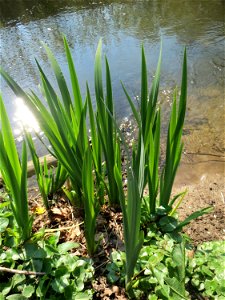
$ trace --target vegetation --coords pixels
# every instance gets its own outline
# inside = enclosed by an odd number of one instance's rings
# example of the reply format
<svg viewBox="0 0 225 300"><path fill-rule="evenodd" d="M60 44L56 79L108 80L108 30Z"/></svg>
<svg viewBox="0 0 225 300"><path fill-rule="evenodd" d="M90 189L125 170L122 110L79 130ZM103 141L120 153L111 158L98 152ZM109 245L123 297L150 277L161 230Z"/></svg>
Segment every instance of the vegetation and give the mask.
<svg viewBox="0 0 225 300"><path fill-rule="evenodd" d="M22 240L27 240L31 236L32 224L32 219L29 215L28 209L27 192L27 153L25 141L23 144L22 157L21 162L18 154L10 125L9 120L7 116L2 97L0 95L0 120L1 124L0 139L0 168L7 190L9 194L10 202L14 217L18 225L18 229L20 233Z"/></svg>
<svg viewBox="0 0 225 300"><path fill-rule="evenodd" d="M44 164L43 168L42 166L36 152L34 144L30 133L26 132L25 134L27 143L29 147L32 158L33 163L35 170L37 181L42 197L44 204L46 209L50 209L49 208L48 198L50 197L60 189L64 184L68 176L66 171L61 165L59 161L58 164L55 170L51 168L50 170L48 169L46 157L44 157Z"/></svg>
<svg viewBox="0 0 225 300"><path fill-rule="evenodd" d="M47 235L48 229L44 228L36 233L32 232L32 219L28 207L27 174L27 149L24 141L21 159L18 154L2 98L0 98L0 119L1 123L0 140L0 170L4 181L6 193L0 203L0 279L0 299L57 299L92 299L95 292L92 283L95 277L94 264L99 252L101 239L97 234L97 221L101 210L105 207L122 212L123 222L123 239L126 251L113 251L104 273L110 283L116 283L125 287L128 298L147 299L189 299L188 286L210 295L215 295L216 291L209 288L209 284L202 285L205 274L215 287L224 275L211 265L208 271L208 261L203 261L207 266L198 268L196 266L203 263L197 250L194 260L188 258L188 240L180 232L182 228L195 218L208 212L212 208L206 208L194 213L182 222L178 221L176 211L186 192L177 195L171 199L171 192L182 152L182 144L181 140L186 108L187 90L187 72L186 49L184 53L180 98L177 104L178 90L174 90L174 96L168 128L165 167L159 171L161 112L157 102L159 87L161 59L161 49L155 76L150 91L148 87L147 69L144 48L142 48L141 108L136 108L124 85L123 88L138 126L138 138L130 150L115 120L113 98L109 65L105 58L106 90L104 89L102 77L101 40L97 48L95 64L95 95L97 108L94 112L88 84L86 98L82 99L74 64L68 44L64 37L64 43L70 76L72 95L60 68L50 49L45 47L57 81L60 95L53 88L42 68L37 61L42 85L42 92L48 106L33 92L27 93L1 68L0 73L17 96L22 98L33 113L53 149L52 154L57 158L58 166L54 172L48 170L46 162L41 166L30 134L25 132L26 141L29 147L34 165L38 184L46 210L51 211L50 196L60 189L64 191L79 216L84 218L84 232L87 252L90 258L78 256L67 252L81 246L73 242L60 243L59 233ZM124 150L126 163L122 165L122 149ZM147 186L150 194L144 197L144 190ZM90 124L90 137L87 128L87 118ZM14 273L5 278L3 272ZM219 297L224 295L224 290L220 289ZM127 190L123 184L127 180ZM67 181L67 188L62 186ZM212 279L215 274L217 279Z"/></svg>

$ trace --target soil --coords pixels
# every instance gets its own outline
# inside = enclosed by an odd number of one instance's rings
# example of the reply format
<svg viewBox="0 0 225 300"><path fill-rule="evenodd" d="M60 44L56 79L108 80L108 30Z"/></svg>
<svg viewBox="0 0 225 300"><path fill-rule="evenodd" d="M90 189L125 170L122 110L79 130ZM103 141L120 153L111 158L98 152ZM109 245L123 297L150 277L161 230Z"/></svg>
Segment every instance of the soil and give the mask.
<svg viewBox="0 0 225 300"><path fill-rule="evenodd" d="M213 211L200 217L193 221L188 225L184 228L184 232L188 234L192 241L194 245L196 245L206 241L219 240L225 239L225 194L224 177L220 174L216 174L213 176L209 176L203 175L199 182L194 184L187 184L179 187L175 187L174 192L177 193L186 189L188 189L188 192L183 201L179 209L178 208L179 218L182 220L192 213L203 208L211 206L213 207Z"/></svg>
<svg viewBox="0 0 225 300"><path fill-rule="evenodd" d="M221 130L221 132L217 134L217 138L213 137L211 126L211 130L204 125L194 130L193 130L183 137L185 148L183 154L182 159L175 182L174 189L174 193L187 189L188 191L179 210L179 216L182 220L187 216L196 211L209 206L214 207L211 213L204 215L185 227L184 231L189 235L195 245L207 241L218 240L225 239L225 146L224 142L225 138L225 131Z"/></svg>

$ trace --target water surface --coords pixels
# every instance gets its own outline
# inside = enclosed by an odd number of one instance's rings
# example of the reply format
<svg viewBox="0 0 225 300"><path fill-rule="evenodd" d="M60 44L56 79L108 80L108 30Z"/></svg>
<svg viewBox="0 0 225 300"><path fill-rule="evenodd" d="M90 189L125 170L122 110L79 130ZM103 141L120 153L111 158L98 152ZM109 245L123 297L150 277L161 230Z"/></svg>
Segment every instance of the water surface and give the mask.
<svg viewBox="0 0 225 300"><path fill-rule="evenodd" d="M187 136L186 141L187 152L203 152L209 154L219 153L223 156L224 148L224 71L225 67L224 48L224 22L225 2L221 0L183 0L119 1L81 1L65 0L61 1L45 0L34 1L10 0L0 1L1 21L1 45L0 52L2 65L21 86L26 90L32 89L38 91L39 78L35 61L36 57L53 83L54 79L41 41L45 42L53 51L62 68L66 78L69 79L63 47L62 34L66 35L72 51L83 95L85 95L85 84L87 79L93 92L93 69L95 52L99 39L103 39L103 51L107 55L111 68L113 89L117 115L119 119L129 115L130 110L120 84L121 79L134 98L140 94L140 46L144 43L149 70L149 82L151 82L156 67L161 39L163 43L163 56L160 97L165 115L169 111L173 88L180 83L182 58L184 47L187 46L188 60L188 88L189 96L185 132ZM1 88L14 131L19 139L20 133L17 114L21 114L21 104L16 105L15 96L1 79ZM22 111L23 120L27 114Z"/></svg>

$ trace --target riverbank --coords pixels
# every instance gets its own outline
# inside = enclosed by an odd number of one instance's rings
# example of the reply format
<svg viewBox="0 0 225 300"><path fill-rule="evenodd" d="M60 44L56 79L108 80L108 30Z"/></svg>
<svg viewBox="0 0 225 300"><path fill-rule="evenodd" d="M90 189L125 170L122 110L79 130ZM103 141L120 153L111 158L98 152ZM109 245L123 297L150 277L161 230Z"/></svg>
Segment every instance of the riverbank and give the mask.
<svg viewBox="0 0 225 300"><path fill-rule="evenodd" d="M219 240L225 240L225 194L224 173L205 173L197 180L189 180L181 184L187 174L188 169L185 165L183 169L181 165L174 187L173 193L176 194L186 189L188 191L178 211L179 217L182 220L192 213L198 210L209 206L213 206L213 211L210 213L196 219L184 228L184 232L188 234L194 244L196 245L206 241ZM193 173L195 168L191 164L189 167L190 171L189 176Z"/></svg>

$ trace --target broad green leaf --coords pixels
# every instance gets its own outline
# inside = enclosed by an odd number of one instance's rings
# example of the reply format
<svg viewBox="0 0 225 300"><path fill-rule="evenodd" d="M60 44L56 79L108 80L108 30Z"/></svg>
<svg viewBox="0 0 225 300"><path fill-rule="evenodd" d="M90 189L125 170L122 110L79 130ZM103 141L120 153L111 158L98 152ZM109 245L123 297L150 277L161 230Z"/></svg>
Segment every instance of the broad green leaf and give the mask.
<svg viewBox="0 0 225 300"><path fill-rule="evenodd" d="M64 293L64 289L69 285L69 281L66 275L62 276L63 277L53 279L51 283L51 287L52 287L54 291L61 294Z"/></svg>
<svg viewBox="0 0 225 300"><path fill-rule="evenodd" d="M84 282L82 278L78 278L76 281L76 288L78 292L81 292L84 288Z"/></svg>
<svg viewBox="0 0 225 300"><path fill-rule="evenodd" d="M41 249L38 245L27 243L24 245L26 257L28 259L33 258L40 259L38 258L42 259L45 258L47 254L46 255L46 251L42 248Z"/></svg>
<svg viewBox="0 0 225 300"><path fill-rule="evenodd" d="M43 263L44 263L43 259L33 259L32 262L33 267L36 272L41 272L43 267Z"/></svg>
<svg viewBox="0 0 225 300"><path fill-rule="evenodd" d="M0 300L4 300L5 298L3 294L1 292L0 294Z"/></svg>
<svg viewBox="0 0 225 300"><path fill-rule="evenodd" d="M12 276L13 287L15 287L17 285L24 283L26 280L26 276L22 274L16 274Z"/></svg>
<svg viewBox="0 0 225 300"><path fill-rule="evenodd" d="M33 285L25 285L24 290L23 288L22 294L24 297L29 298L32 296L35 291L35 289Z"/></svg>
<svg viewBox="0 0 225 300"><path fill-rule="evenodd" d="M44 297L49 287L49 285L45 283L48 282L49 278L48 275L43 275L45 276L41 277L40 282L39 280L38 286L36 290L36 295L41 298L42 297Z"/></svg>
<svg viewBox="0 0 225 300"><path fill-rule="evenodd" d="M185 296L185 294L184 294L182 289L181 286L180 282L176 279L178 278L169 278L167 277L164 279L167 284L174 293L178 296L180 297L177 299L184 300L188 300ZM169 298L171 299L171 300L175 298L174 296Z"/></svg>
<svg viewBox="0 0 225 300"><path fill-rule="evenodd" d="M79 246L79 244L77 243L68 241L58 245L58 249L59 253L63 254L64 253L65 253L74 248L78 248Z"/></svg>
<svg viewBox="0 0 225 300"><path fill-rule="evenodd" d="M0 283L0 290L3 297L3 300L4 300L6 295L9 293L12 288L13 284L13 281L12 280L8 280L8 282L4 283Z"/></svg>
<svg viewBox="0 0 225 300"><path fill-rule="evenodd" d="M0 217L0 232L4 232L7 227L9 223L9 219L8 218Z"/></svg>
<svg viewBox="0 0 225 300"><path fill-rule="evenodd" d="M57 232L53 234L47 239L46 244L49 244L56 247L57 243L58 244L60 236L60 231L57 231Z"/></svg>
<svg viewBox="0 0 225 300"><path fill-rule="evenodd" d="M177 220L175 218L168 216L164 216L166 217L162 217L159 222L160 227L161 227L164 232L171 232L177 229L178 225L177 227L178 223Z"/></svg>
<svg viewBox="0 0 225 300"><path fill-rule="evenodd" d="M186 261L185 256L185 251L184 242L183 242L174 246L174 247L172 255L173 261L176 265L177 275L177 277L180 283L181 288L183 291L184 293L185 287L185 270L186 266L185 261Z"/></svg>
<svg viewBox="0 0 225 300"><path fill-rule="evenodd" d="M166 299L172 300L171 296L170 298L169 287L164 284L164 275L161 271L156 268L152 269L154 268L151 269L154 275L157 279L161 289L162 289L163 295L164 295L168 298Z"/></svg>
<svg viewBox="0 0 225 300"><path fill-rule="evenodd" d="M93 297L91 292L90 290L88 291L84 291L81 293L77 293L75 294L73 299L76 300L89 300L93 299Z"/></svg>

